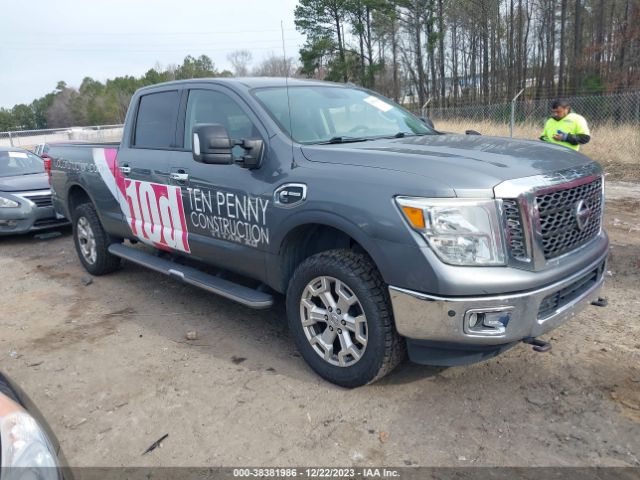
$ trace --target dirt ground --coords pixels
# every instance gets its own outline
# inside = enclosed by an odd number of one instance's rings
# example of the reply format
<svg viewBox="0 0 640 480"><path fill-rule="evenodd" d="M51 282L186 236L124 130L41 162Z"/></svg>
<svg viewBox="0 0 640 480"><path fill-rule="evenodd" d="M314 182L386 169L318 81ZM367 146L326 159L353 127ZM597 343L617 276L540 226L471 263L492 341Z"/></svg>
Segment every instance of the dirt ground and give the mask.
<svg viewBox="0 0 640 480"><path fill-rule="evenodd" d="M609 300L608 308L589 307L571 322L544 337L554 343L550 353L536 353L523 344L490 361L471 366L437 369L405 363L380 383L350 391L330 385L313 374L296 352L286 327L283 301L270 311L256 312L131 264L120 271L85 284L87 277L75 255L69 229L53 240L38 240L32 236L0 238L0 262L2 301L0 308L0 369L16 380L30 395L52 425L72 466L248 466L472 466L640 466L640 199L640 184L609 185L605 224L613 243L604 294ZM143 456L143 450L166 433L163 447ZM189 330L199 333L195 342L184 339Z"/></svg>

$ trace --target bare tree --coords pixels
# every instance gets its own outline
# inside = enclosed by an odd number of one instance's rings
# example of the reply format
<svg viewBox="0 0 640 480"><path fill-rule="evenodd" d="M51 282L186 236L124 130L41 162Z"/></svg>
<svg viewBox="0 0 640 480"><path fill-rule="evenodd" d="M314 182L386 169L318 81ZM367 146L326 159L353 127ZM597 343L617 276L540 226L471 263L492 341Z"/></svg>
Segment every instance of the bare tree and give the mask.
<svg viewBox="0 0 640 480"><path fill-rule="evenodd" d="M253 76L272 77L279 77L294 76L296 67L295 67L293 58L289 57L285 59L284 57L271 53L253 70L252 74Z"/></svg>
<svg viewBox="0 0 640 480"><path fill-rule="evenodd" d="M234 76L241 77L248 76L249 72L249 66L253 60L253 56L251 52L245 49L237 50L232 52L227 55L227 60L231 63L233 70Z"/></svg>
<svg viewBox="0 0 640 480"><path fill-rule="evenodd" d="M68 127L73 125L75 120L73 110L74 90L67 88L65 84L61 90L56 93L53 103L46 112L46 116L47 124L52 128Z"/></svg>
<svg viewBox="0 0 640 480"><path fill-rule="evenodd" d="M424 41L424 14L427 9L427 0L405 0L400 3L400 7L398 11L398 17L405 30L408 44L410 45L409 49L403 48L402 55L406 65L414 64L410 67L406 66L413 81L420 105L424 104L428 98L427 81L427 76L425 70L425 61L423 53Z"/></svg>

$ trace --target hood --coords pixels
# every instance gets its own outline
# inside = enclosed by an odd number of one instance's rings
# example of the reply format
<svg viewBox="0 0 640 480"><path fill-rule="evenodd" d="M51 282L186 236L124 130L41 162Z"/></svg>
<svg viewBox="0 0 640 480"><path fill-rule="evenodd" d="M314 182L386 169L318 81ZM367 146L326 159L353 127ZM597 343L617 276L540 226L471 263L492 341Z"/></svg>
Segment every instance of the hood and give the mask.
<svg viewBox="0 0 640 480"><path fill-rule="evenodd" d="M50 188L47 174L43 172L43 173L16 176L0 177L0 191L9 192L17 192L37 190L45 190Z"/></svg>
<svg viewBox="0 0 640 480"><path fill-rule="evenodd" d="M470 135L445 134L391 139L383 139L354 143L326 145L302 145L303 154L310 161L388 169L431 178L448 185L457 190L489 189L506 180L532 176L589 164L592 160L574 150L540 141L518 140L507 138Z"/></svg>

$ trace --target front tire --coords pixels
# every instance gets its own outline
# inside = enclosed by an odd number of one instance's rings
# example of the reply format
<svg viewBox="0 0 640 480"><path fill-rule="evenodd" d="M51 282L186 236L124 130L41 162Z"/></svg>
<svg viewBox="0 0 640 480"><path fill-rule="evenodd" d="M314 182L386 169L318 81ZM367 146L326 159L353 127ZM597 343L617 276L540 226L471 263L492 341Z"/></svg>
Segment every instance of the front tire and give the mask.
<svg viewBox="0 0 640 480"><path fill-rule="evenodd" d="M374 382L391 372L405 357L406 347L404 340L396 333L387 288L374 264L368 256L347 250L333 250L314 255L301 263L290 280L286 300L289 326L301 355L316 373L330 382L348 388L353 388Z"/></svg>
<svg viewBox="0 0 640 480"><path fill-rule="evenodd" d="M112 243L110 237L103 228L101 224L94 206L90 203L85 203L76 207L73 213L73 236L76 249L79 258L84 267L90 274L98 276L112 272L118 269L121 264L121 259L113 255L108 252L108 246Z"/></svg>

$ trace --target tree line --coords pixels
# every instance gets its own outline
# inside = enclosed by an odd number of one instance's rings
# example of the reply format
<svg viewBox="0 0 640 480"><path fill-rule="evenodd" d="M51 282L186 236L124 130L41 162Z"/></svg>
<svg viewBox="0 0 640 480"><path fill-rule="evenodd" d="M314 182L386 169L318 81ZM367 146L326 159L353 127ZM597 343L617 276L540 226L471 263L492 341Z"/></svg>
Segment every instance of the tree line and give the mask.
<svg viewBox="0 0 640 480"><path fill-rule="evenodd" d="M510 99L523 88L527 96L535 98L608 92L640 88L640 0L299 0L295 13L296 28L306 36L306 43L300 53L301 73L309 77L356 83L378 91L395 99L422 105L428 101L441 106L469 103L489 103Z"/></svg>
<svg viewBox="0 0 640 480"><path fill-rule="evenodd" d="M55 90L29 104L19 104L10 109L0 109L0 131L51 128L61 128L79 125L95 125L118 124L123 122L132 95L138 88L166 81L182 79L223 76L232 76L230 71L218 71L210 58L205 55L197 57L187 56L181 65L173 65L163 68L157 65L149 70L141 77L127 76L117 77L102 83L89 77L85 77L78 89L70 87L63 81L58 82Z"/></svg>
<svg viewBox="0 0 640 480"><path fill-rule="evenodd" d="M228 55L234 71L218 70L210 58L204 54L198 57L187 56L181 65L170 65L164 68L158 65L139 77L127 75L108 80L104 83L86 76L78 88L72 88L63 81L58 82L55 90L29 104L19 104L10 109L0 108L0 131L8 131L50 128L63 128L72 126L102 125L123 123L130 100L134 92L142 87L167 81L193 78L242 76L246 75L267 76L277 76L292 75L294 71L293 59L285 59L273 53L251 70L249 66L253 57L250 52L241 50Z"/></svg>
<svg viewBox="0 0 640 480"><path fill-rule="evenodd" d="M132 94L140 87L174 79L228 76L278 76L291 75L358 84L377 91L397 101L419 107L427 103L443 107L464 104L487 104L509 100L522 89L529 99L623 91L640 88L640 0L299 0L294 13L296 28L305 35L306 41L299 53L299 62L275 52L252 68L252 53L246 50L233 51L227 57L234 71L218 70L208 56L186 57L182 64L151 68L142 77L124 76L100 82L87 76L77 90L60 81L55 90L29 104L16 105L11 109L0 108L0 131L122 123Z"/></svg>

